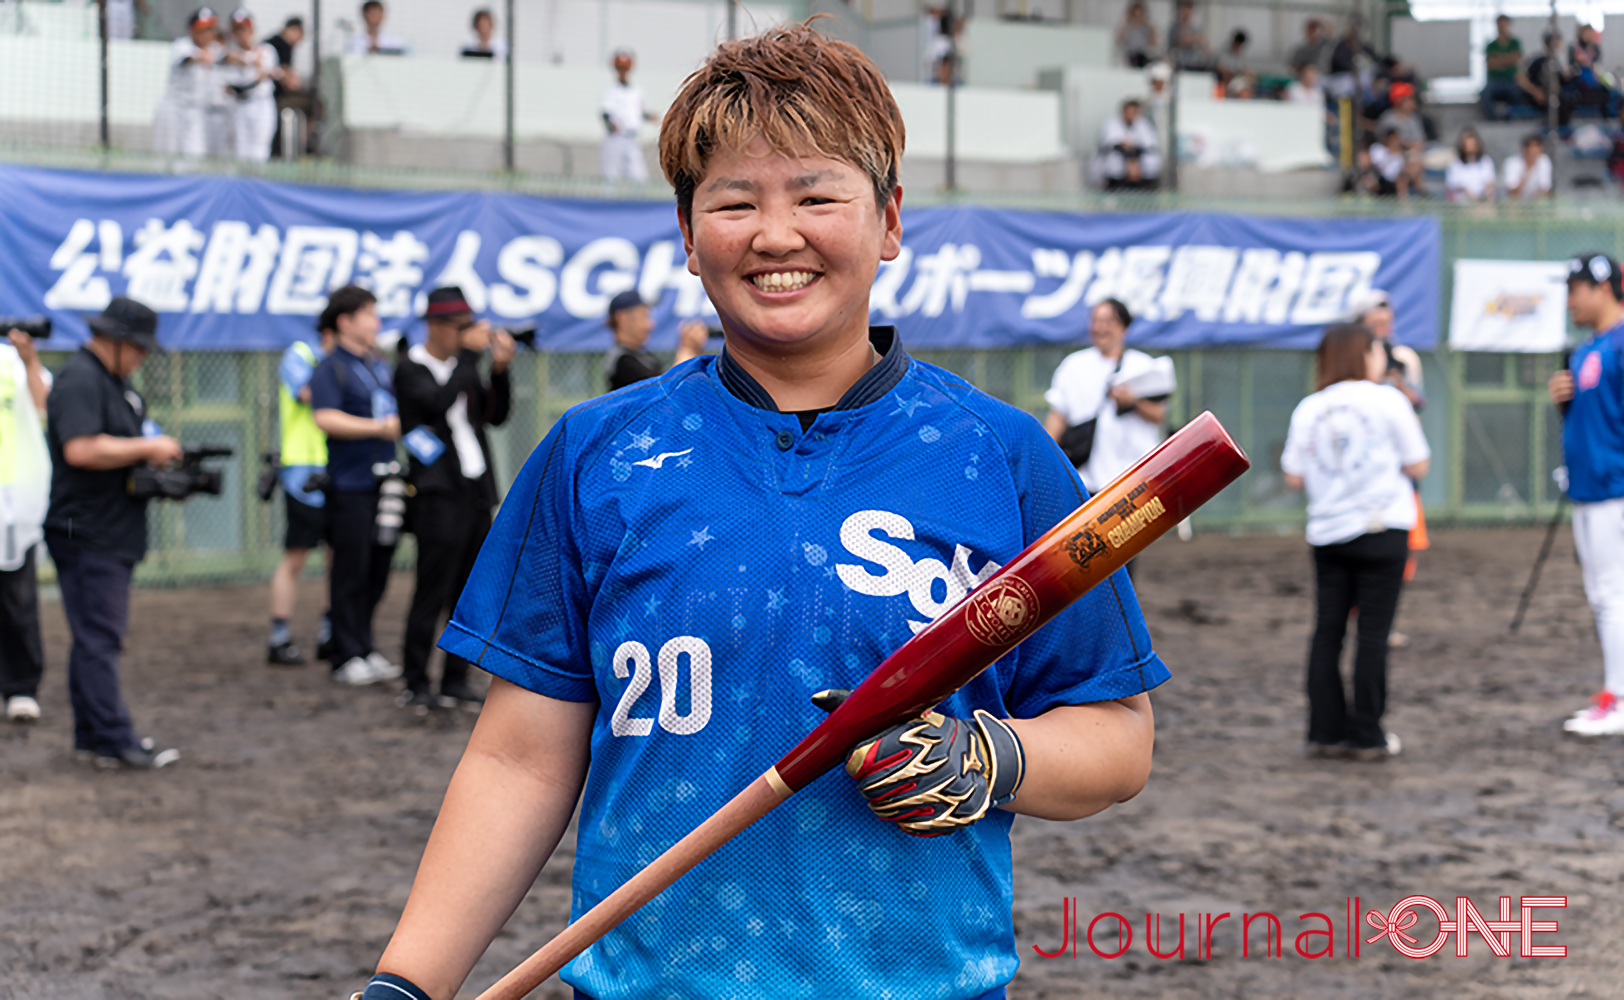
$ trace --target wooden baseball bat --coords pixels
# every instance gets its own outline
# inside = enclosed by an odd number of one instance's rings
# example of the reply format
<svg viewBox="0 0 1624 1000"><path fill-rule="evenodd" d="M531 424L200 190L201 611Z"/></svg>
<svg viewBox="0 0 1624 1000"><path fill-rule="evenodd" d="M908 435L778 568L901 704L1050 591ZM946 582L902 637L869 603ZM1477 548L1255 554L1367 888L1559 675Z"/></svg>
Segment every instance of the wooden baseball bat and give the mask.
<svg viewBox="0 0 1624 1000"><path fill-rule="evenodd" d="M1205 411L1021 552L1002 569L890 655L836 709L781 760L700 825L485 992L477 1000L519 1000L730 839L845 758L853 746L940 703L1249 469L1249 460L1210 413Z"/></svg>

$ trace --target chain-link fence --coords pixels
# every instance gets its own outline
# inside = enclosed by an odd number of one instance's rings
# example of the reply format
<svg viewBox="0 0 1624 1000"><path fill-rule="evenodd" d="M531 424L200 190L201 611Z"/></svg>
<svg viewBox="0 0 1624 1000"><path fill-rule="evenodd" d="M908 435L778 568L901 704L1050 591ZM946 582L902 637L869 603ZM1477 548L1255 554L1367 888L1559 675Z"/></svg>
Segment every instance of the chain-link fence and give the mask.
<svg viewBox="0 0 1624 1000"><path fill-rule="evenodd" d="M155 421L184 444L229 446L236 453L222 464L225 488L219 497L197 495L184 503L154 502L149 511L151 554L138 570L138 580L151 586L266 577L280 556L284 520L281 496L263 504L255 494L264 454L278 449L276 403L278 355L263 353L170 353L153 355L134 378ZM1423 356L1429 404L1421 419L1434 450L1433 473L1423 485L1422 496L1434 523L1526 521L1547 513L1558 498L1549 471L1560 462L1559 424L1543 393L1555 356L1440 353ZM1267 350L1174 351L1179 383L1169 414L1175 427L1203 410L1213 410L1253 459L1253 470L1194 516L1195 530L1300 530L1304 500L1284 487L1278 466L1291 411L1313 389L1311 352ZM598 354L521 352L513 364L513 410L505 426L491 431L495 475L505 491L531 451L566 409L603 391L602 357ZM1009 403L1042 417L1052 373L1072 347L999 351L916 351L916 358L947 368ZM67 356L48 353L46 365L58 369ZM409 544L400 552L403 565L412 559Z"/></svg>

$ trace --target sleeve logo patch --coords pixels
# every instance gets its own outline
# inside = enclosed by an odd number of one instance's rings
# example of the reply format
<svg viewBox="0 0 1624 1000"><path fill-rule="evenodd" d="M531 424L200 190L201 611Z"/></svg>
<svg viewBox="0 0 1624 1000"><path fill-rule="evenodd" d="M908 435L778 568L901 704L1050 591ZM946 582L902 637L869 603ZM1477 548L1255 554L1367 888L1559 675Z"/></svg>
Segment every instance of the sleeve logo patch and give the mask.
<svg viewBox="0 0 1624 1000"><path fill-rule="evenodd" d="M1592 389L1599 385L1602 372L1602 362L1599 352L1592 352L1586 356L1580 367L1577 380L1577 385L1580 390Z"/></svg>

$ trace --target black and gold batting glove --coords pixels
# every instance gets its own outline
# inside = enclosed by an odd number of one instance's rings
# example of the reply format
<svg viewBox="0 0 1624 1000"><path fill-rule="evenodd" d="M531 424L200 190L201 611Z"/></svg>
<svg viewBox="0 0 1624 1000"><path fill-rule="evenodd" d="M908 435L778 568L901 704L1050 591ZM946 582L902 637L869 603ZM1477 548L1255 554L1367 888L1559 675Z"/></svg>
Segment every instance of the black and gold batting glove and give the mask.
<svg viewBox="0 0 1624 1000"><path fill-rule="evenodd" d="M982 818L989 810L1014 800L1024 777L1024 753L1019 738L1008 723L979 708L968 721L932 712L891 728L855 748L848 757L845 772L856 780L873 813L912 835L926 837L950 833ZM831 712L847 692L829 691L814 696L815 703Z"/></svg>

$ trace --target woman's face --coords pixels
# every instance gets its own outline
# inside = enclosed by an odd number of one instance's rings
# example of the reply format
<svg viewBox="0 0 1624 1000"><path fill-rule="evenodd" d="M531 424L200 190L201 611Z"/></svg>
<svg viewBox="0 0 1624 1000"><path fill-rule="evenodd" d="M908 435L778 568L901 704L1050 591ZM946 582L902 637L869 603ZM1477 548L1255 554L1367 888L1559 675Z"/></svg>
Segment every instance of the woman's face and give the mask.
<svg viewBox="0 0 1624 1000"><path fill-rule="evenodd" d="M1481 155L1481 145L1477 136L1472 133L1468 133L1462 137L1461 147L1466 156L1471 157L1476 157Z"/></svg>

